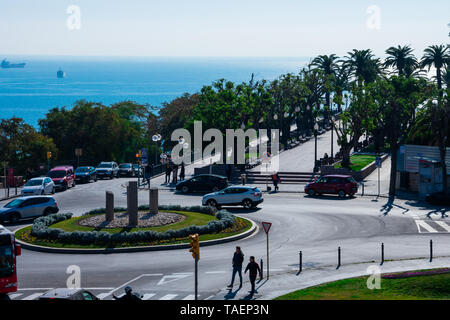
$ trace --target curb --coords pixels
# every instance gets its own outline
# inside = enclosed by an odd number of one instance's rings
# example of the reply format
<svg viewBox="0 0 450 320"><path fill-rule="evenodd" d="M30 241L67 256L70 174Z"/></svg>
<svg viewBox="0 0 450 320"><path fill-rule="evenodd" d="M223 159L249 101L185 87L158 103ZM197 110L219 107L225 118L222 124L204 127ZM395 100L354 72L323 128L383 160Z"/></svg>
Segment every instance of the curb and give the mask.
<svg viewBox="0 0 450 320"><path fill-rule="evenodd" d="M169 245L163 245L140 247L112 248L87 249L67 248L54 248L30 244L15 238L16 242L20 244L22 248L32 251L36 251L49 253L68 254L102 254L125 253L155 251L170 250L191 248L188 243ZM251 222L251 228L245 232L240 234L229 237L219 239L203 241L200 242L200 246L209 246L240 240L249 236L259 231L257 224L253 221L245 217L245 219ZM28 225L13 231L15 233L29 226Z"/></svg>

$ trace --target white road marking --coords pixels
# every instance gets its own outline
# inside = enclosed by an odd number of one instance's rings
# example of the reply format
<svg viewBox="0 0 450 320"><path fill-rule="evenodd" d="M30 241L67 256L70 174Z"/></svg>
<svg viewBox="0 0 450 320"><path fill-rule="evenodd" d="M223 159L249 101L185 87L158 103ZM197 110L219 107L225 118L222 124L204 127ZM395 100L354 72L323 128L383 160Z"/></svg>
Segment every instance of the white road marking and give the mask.
<svg viewBox="0 0 450 320"><path fill-rule="evenodd" d="M191 295L189 295L182 299L183 300L194 300L195 299L195 295L189 294Z"/></svg>
<svg viewBox="0 0 450 320"><path fill-rule="evenodd" d="M157 294L152 293L150 294L144 294L142 300L148 300L152 297L156 295Z"/></svg>
<svg viewBox="0 0 450 320"><path fill-rule="evenodd" d="M46 291L51 290L54 288L19 288L18 291Z"/></svg>
<svg viewBox="0 0 450 320"><path fill-rule="evenodd" d="M205 299L206 300L208 300L214 297L213 295L210 296Z"/></svg>
<svg viewBox="0 0 450 320"><path fill-rule="evenodd" d="M190 276L192 274L175 274L171 275L168 275L163 277L157 284L157 285L161 285L165 284L182 279Z"/></svg>
<svg viewBox="0 0 450 320"><path fill-rule="evenodd" d="M164 296L159 299L160 300L170 300L174 299L177 295L178 294L168 294Z"/></svg>
<svg viewBox="0 0 450 320"><path fill-rule="evenodd" d="M208 272L204 272L207 274L223 274L227 272L225 271L212 271Z"/></svg>
<svg viewBox="0 0 450 320"><path fill-rule="evenodd" d="M15 294L11 294L10 293L9 298L12 300L22 295L22 293L17 293Z"/></svg>
<svg viewBox="0 0 450 320"><path fill-rule="evenodd" d="M450 232L450 227L446 222L442 221L433 221L440 226L448 232Z"/></svg>
<svg viewBox="0 0 450 320"><path fill-rule="evenodd" d="M112 287L102 287L104 288L99 287L95 288L97 287L94 287L90 288L84 288L82 289L89 290L111 290L115 288Z"/></svg>
<svg viewBox="0 0 450 320"><path fill-rule="evenodd" d="M32 294L28 296L21 300L33 300L42 295L44 294L42 293L35 293L33 294Z"/></svg>
<svg viewBox="0 0 450 320"><path fill-rule="evenodd" d="M128 285L135 281L136 281L143 277L152 276L161 276L164 274L143 274L127 282L116 288L115 288L108 292L108 295L111 294L119 289Z"/></svg>
<svg viewBox="0 0 450 320"><path fill-rule="evenodd" d="M436 232L438 231L433 228L426 222L422 220L415 220L418 230L419 233L423 233L422 232L420 228L421 227L422 227L426 230L431 233L438 233Z"/></svg>

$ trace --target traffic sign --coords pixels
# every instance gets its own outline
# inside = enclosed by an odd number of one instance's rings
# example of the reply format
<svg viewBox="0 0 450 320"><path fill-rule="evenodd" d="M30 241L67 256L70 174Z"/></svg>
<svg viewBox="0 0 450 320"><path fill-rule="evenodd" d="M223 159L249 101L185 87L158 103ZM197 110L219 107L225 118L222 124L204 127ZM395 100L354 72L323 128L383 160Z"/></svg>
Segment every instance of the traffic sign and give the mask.
<svg viewBox="0 0 450 320"><path fill-rule="evenodd" d="M268 222L262 222L262 225L264 230L266 234L268 234L271 227L272 223Z"/></svg>
<svg viewBox="0 0 450 320"><path fill-rule="evenodd" d="M377 168L381 168L382 166L382 164L381 157L376 157L375 161L376 165Z"/></svg>

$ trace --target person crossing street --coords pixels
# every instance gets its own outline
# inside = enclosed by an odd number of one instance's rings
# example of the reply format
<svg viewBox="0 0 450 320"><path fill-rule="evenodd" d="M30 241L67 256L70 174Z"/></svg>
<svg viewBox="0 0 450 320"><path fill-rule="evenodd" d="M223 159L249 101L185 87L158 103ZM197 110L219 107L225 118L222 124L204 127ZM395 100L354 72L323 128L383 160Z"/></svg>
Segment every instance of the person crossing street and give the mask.
<svg viewBox="0 0 450 320"><path fill-rule="evenodd" d="M237 273L238 273L240 280L240 284L239 288L243 287L242 286L242 266L244 259L244 255L240 247L238 246L237 245L232 261L232 269L233 267L232 273L232 277L230 285L227 287L231 289L233 286L236 274Z"/></svg>
<svg viewBox="0 0 450 320"><path fill-rule="evenodd" d="M261 274L261 270L258 264L258 263L255 262L255 258L254 256L250 256L250 261L247 266L245 270L245 272L246 274L248 270L249 272L249 277L251 284L250 298L251 297L253 297L254 293L257 293L255 286L256 276L257 278L258 273Z"/></svg>

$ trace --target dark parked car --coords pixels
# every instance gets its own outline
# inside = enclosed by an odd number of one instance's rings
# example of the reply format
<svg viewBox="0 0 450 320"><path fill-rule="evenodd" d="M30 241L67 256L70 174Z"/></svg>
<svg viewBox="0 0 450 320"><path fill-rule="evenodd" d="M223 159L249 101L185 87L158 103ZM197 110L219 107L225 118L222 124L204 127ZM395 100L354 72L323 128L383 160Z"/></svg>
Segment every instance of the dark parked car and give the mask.
<svg viewBox="0 0 450 320"><path fill-rule="evenodd" d="M94 167L88 166L84 166L86 167L80 167L75 170L75 180L77 183L82 182L89 183L87 182L93 181L97 182L97 175L96 170Z"/></svg>
<svg viewBox="0 0 450 320"><path fill-rule="evenodd" d="M118 166L116 162L101 162L96 169L98 179L102 178L102 179L106 178L113 179L114 177L118 177L118 170L119 170Z"/></svg>
<svg viewBox="0 0 450 320"><path fill-rule="evenodd" d="M314 182L310 183L305 186L304 192L311 196L326 194L337 194L340 198L344 198L346 195L353 196L357 191L357 183L352 176L346 175L327 175L322 177L321 177Z"/></svg>
<svg viewBox="0 0 450 320"><path fill-rule="evenodd" d="M228 187L227 177L217 175L201 174L193 177L189 179L178 182L176 186L176 190L181 191L184 193L193 192L211 192L211 191L215 192L223 189Z"/></svg>
<svg viewBox="0 0 450 320"><path fill-rule="evenodd" d="M450 194L446 194L442 192L438 192L436 193L430 194L426 196L426 199L425 199L428 203L437 205L450 206Z"/></svg>
<svg viewBox="0 0 450 320"><path fill-rule="evenodd" d="M38 298L40 300L83 300L88 301L99 300L97 297L88 291L83 289L58 288L59 289L53 289L47 292Z"/></svg>
<svg viewBox="0 0 450 320"><path fill-rule="evenodd" d="M134 172L133 167L131 163L124 163L119 165L118 176L121 177L123 176L128 177L134 177Z"/></svg>

